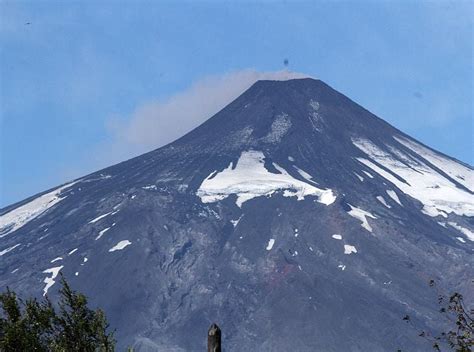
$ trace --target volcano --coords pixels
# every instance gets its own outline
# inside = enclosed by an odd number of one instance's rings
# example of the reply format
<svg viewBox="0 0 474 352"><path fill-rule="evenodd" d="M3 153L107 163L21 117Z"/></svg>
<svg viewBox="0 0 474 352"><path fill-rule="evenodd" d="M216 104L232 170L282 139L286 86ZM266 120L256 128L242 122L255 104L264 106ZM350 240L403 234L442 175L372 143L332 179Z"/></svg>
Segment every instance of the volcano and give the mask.
<svg viewBox="0 0 474 352"><path fill-rule="evenodd" d="M229 105L188 134L161 148L57 187L0 210L0 286L8 286L22 296L57 297L59 272L64 275L72 287L88 295L91 305L103 308L116 334L119 350L132 345L136 351L204 351L207 329L215 321L222 329L225 351L360 351L433 350L430 343L418 336L419 330L440 331L444 323L438 311L437 294L458 291L473 299L474 255L474 168L416 141L319 80L307 78L282 81L258 81ZM401 319L408 314L417 328ZM436 281L436 288L430 287L430 280Z"/></svg>

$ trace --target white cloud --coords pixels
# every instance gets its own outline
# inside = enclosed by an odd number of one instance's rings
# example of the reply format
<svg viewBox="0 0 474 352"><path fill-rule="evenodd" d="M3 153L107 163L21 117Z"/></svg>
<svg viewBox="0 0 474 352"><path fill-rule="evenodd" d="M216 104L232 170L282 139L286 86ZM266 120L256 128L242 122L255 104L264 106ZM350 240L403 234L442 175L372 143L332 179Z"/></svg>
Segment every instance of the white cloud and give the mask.
<svg viewBox="0 0 474 352"><path fill-rule="evenodd" d="M175 94L164 100L151 101L136 108L133 113L124 120L115 118L108 121L109 130L112 134L114 144L118 144L123 147L129 146L131 150L140 150L144 151L159 147L175 140L199 125L219 111L236 98L258 80L286 80L296 78L304 78L309 76L299 73L286 71L268 72L259 72L248 69L221 75L210 76L197 81L184 91Z"/></svg>

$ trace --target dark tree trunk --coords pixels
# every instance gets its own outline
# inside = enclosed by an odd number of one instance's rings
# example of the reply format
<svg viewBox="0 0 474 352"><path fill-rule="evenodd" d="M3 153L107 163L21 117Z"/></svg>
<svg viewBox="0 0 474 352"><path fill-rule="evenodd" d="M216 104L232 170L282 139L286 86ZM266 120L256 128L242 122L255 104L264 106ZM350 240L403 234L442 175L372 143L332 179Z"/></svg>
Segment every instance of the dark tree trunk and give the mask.
<svg viewBox="0 0 474 352"><path fill-rule="evenodd" d="M208 333L208 352L221 352L221 330L215 323L210 326Z"/></svg>

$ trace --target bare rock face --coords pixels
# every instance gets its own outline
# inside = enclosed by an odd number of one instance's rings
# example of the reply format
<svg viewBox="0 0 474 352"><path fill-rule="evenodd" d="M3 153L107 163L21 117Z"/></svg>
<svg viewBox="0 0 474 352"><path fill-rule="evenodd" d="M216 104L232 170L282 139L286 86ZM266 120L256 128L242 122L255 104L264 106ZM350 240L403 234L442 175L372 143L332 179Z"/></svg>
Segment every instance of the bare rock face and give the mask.
<svg viewBox="0 0 474 352"><path fill-rule="evenodd" d="M56 297L58 273L64 274L74 288L86 293L93 305L102 306L117 334L119 349L133 345L137 351L201 351L206 349L206 330L214 320L221 326L223 347L226 351L388 351L401 350L431 351L431 347L403 317L408 314L420 329L439 330L443 323L437 311L437 292L459 291L472 298L474 231L474 169L417 142L318 80L302 79L285 81L259 81L228 106L190 133L162 148L89 175L0 210L0 287L8 286L23 295ZM436 291L428 284L431 279L437 282Z"/></svg>

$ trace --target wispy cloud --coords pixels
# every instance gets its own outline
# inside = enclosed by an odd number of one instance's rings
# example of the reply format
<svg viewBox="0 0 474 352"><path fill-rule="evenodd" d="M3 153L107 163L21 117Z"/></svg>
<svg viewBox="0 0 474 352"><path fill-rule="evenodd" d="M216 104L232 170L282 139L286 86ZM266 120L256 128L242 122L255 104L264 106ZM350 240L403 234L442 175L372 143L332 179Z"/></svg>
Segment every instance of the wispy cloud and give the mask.
<svg viewBox="0 0 474 352"><path fill-rule="evenodd" d="M207 76L191 84L188 88L167 97L150 101L137 106L131 114L123 116L111 116L106 120L107 138L100 143L86 150L81 158L76 159L73 165L68 165L60 170L61 178L70 180L152 150L175 140L198 126L235 99L258 80L284 80L311 77L306 74L288 71L261 72L251 69L247 69L219 75Z"/></svg>
<svg viewBox="0 0 474 352"><path fill-rule="evenodd" d="M226 74L206 77L194 83L188 88L165 99L151 101L137 107L131 115L124 118L110 118L107 123L108 129L111 134L113 144L120 144L135 152L139 150L144 151L164 145L178 138L193 129L219 111L236 98L258 80L283 80L308 77L308 75L289 71L263 72L248 69Z"/></svg>

